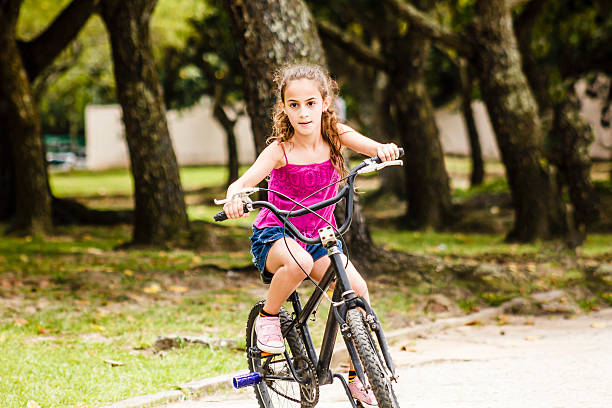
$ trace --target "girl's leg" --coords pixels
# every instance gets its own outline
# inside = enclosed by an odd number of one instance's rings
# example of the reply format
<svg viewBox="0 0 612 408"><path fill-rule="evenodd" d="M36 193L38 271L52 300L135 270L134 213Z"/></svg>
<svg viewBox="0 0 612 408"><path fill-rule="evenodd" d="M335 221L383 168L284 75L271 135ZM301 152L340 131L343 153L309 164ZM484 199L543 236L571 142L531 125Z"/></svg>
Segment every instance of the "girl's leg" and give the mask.
<svg viewBox="0 0 612 408"><path fill-rule="evenodd" d="M273 244L268 254L266 262L266 269L274 275L269 288L268 294L264 308L265 312L271 314L277 314L283 304L305 278L305 272L310 274L313 268L313 260L310 254L293 239L287 239L285 245L285 240L281 239Z"/></svg>
<svg viewBox="0 0 612 408"><path fill-rule="evenodd" d="M284 240L280 239L273 244L268 253L266 261L266 270L274 275L271 281L266 302L255 323L255 329L257 336L257 346L262 351L275 354L282 353L285 349L280 320L278 314L282 305L305 278L305 274L310 274L313 266L313 260L310 254L293 239Z"/></svg>

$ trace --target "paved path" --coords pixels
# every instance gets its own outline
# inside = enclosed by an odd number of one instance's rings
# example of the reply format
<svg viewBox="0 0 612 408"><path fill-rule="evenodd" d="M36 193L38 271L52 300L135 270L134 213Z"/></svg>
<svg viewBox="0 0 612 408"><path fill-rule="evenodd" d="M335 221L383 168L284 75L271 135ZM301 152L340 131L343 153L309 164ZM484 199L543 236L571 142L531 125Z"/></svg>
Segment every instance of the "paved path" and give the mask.
<svg viewBox="0 0 612 408"><path fill-rule="evenodd" d="M499 325L494 321L479 325L468 325L446 329L412 340L400 341L393 347L394 359L399 367L399 383L395 387L402 408L587 408L612 407L612 308L599 312L570 319L559 317L507 317L507 324ZM164 408L220 408L257 407L252 391L248 389L243 391L233 391L205 397L200 400L169 404ZM338 383L323 388L318 407L327 408L351 407Z"/></svg>

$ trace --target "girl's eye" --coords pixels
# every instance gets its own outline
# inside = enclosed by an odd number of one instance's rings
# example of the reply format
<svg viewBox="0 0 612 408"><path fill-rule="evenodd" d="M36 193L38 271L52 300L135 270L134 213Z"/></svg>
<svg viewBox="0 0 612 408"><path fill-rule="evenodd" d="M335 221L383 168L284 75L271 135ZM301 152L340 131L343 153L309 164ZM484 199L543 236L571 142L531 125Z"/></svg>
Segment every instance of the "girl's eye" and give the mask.
<svg viewBox="0 0 612 408"><path fill-rule="evenodd" d="M289 107L290 106L292 108L293 108L297 107L297 103L290 103Z"/></svg>
<svg viewBox="0 0 612 408"><path fill-rule="evenodd" d="M311 101L309 102L308 103L309 106L313 106L317 103L315 101Z"/></svg>

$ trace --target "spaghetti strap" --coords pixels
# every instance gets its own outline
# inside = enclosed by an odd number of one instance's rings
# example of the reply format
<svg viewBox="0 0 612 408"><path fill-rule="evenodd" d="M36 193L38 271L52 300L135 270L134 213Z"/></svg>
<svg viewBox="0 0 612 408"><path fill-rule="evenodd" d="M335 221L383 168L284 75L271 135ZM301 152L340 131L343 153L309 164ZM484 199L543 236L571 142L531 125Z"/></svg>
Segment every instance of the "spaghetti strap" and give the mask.
<svg viewBox="0 0 612 408"><path fill-rule="evenodd" d="M281 142L279 142L279 144L281 147L283 151L286 162L286 165L290 164L288 162L288 161L286 153L284 146L285 145Z"/></svg>

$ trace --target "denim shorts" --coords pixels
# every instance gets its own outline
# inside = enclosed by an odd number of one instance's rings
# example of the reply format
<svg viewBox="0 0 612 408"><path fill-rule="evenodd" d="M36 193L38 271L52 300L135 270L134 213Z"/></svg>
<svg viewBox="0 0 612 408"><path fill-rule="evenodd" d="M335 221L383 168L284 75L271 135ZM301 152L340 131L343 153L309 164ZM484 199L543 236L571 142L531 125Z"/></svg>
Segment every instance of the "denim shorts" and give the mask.
<svg viewBox="0 0 612 408"><path fill-rule="evenodd" d="M266 261L269 250L276 241L283 238L283 232L284 228L280 226L272 226L260 229L253 226L253 234L250 239L251 245L251 253L253 256L253 262L261 274L262 279L265 283L269 283L273 274L265 270ZM320 244L306 244L306 250L312 257L314 262L319 259L328 254L328 250ZM285 230L285 237L296 240L289 230ZM342 243L339 239L338 247L342 253Z"/></svg>

